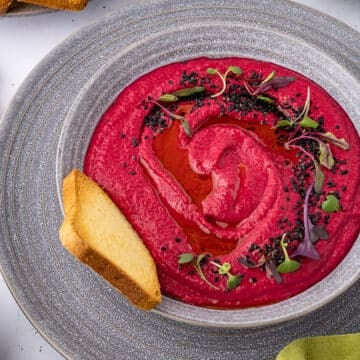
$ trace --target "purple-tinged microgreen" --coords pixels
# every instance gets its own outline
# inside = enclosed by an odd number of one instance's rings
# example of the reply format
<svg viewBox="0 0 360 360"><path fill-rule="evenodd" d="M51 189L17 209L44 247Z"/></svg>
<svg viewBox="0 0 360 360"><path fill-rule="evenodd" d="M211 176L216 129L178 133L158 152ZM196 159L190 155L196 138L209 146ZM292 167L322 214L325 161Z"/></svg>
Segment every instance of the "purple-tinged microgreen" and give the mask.
<svg viewBox="0 0 360 360"><path fill-rule="evenodd" d="M226 89L226 79L229 73L233 73L236 75L241 75L242 73L242 69L238 67L234 66L229 66L223 75L218 70L213 68L209 68L207 69L207 73L211 75L217 74L220 78L222 82L222 87L220 91L212 95L211 94L211 98L214 98L219 96L223 94Z"/></svg>
<svg viewBox="0 0 360 360"><path fill-rule="evenodd" d="M273 278L278 284L282 283L282 279L280 274L277 269L276 265L271 261L270 260L265 263L265 267L266 273L269 278Z"/></svg>
<svg viewBox="0 0 360 360"><path fill-rule="evenodd" d="M319 133L316 135L323 137L329 142L330 142L344 150L348 150L350 146L344 138L338 139L335 135L330 132L325 132L327 133Z"/></svg>
<svg viewBox="0 0 360 360"><path fill-rule="evenodd" d="M287 120L292 122L291 118L292 116L290 112L280 104L278 104L277 103L276 108Z"/></svg>
<svg viewBox="0 0 360 360"><path fill-rule="evenodd" d="M338 211L342 208L340 208L339 200L335 195L331 194L330 193L322 203L321 207L323 211L331 213L332 212Z"/></svg>
<svg viewBox="0 0 360 360"><path fill-rule="evenodd" d="M258 268L264 266L266 271L266 273L269 278L273 278L277 283L281 283L282 279L276 268L276 266L270 259L266 259L265 256L262 256L257 263L245 257L238 257L238 262L242 265L247 268L252 268L250 269Z"/></svg>
<svg viewBox="0 0 360 360"><path fill-rule="evenodd" d="M318 240L322 239L323 240L327 240L329 237L329 235L327 231L324 226L325 225L313 225L309 219L309 223L310 239L313 244L315 244Z"/></svg>
<svg viewBox="0 0 360 360"><path fill-rule="evenodd" d="M317 142L319 146L319 150L320 154L319 157L319 161L321 165L327 167L325 168L331 169L334 165L334 160L329 144L326 143L322 141L317 137L318 133L314 133L313 135L301 135L288 141L284 146L287 149L292 146L291 144L296 141L301 140L312 140ZM300 148L301 150L309 156L315 161L314 157L308 153L301 147Z"/></svg>
<svg viewBox="0 0 360 360"><path fill-rule="evenodd" d="M292 143L298 140L309 138L314 140L319 141L318 139L303 135L300 136L292 139L288 141L284 144L285 149L290 150L290 148L297 148L303 152L306 155L313 161L315 171L314 176L314 188L316 193L320 193L325 179L325 176L321 169L320 165L313 155L307 151L302 147L298 145L293 145Z"/></svg>
<svg viewBox="0 0 360 360"><path fill-rule="evenodd" d="M277 89L284 87L288 85L292 82L296 80L296 78L294 77L289 77L275 76L275 71L273 71L259 84L255 90L252 89L248 87L246 87L246 82L244 82L245 87L250 94L252 95L256 95L260 93L263 93L270 90Z"/></svg>
<svg viewBox="0 0 360 360"><path fill-rule="evenodd" d="M263 264L261 263L256 263L253 261L245 257L238 257L238 259L237 259L240 264L247 268L257 268L261 266Z"/></svg>
<svg viewBox="0 0 360 360"><path fill-rule="evenodd" d="M243 275L234 275L230 273L231 266L230 264L226 262L222 264L216 263L218 262L211 261L210 263L218 268L218 270L219 274L228 276L227 277L227 288L225 289L229 290L233 289L239 285L240 285Z"/></svg>
<svg viewBox="0 0 360 360"><path fill-rule="evenodd" d="M288 141L283 145L288 151L292 147L300 149L304 154L311 158L314 164L315 172L314 178L315 182L314 188L317 193L321 192L322 187L325 177L323 172L322 172L320 164L331 170L334 164L334 160L329 146L318 138L314 136L301 135ZM312 140L316 141L319 145L320 154L319 159L319 163L315 158L315 157L300 146L291 144L294 142L300 140L306 140L304 139Z"/></svg>
<svg viewBox="0 0 360 360"><path fill-rule="evenodd" d="M158 102L154 100L149 100L149 102L151 102L158 106L161 110L171 118L178 120L179 120L182 126L184 131L188 137L192 137L192 132L189 124L187 120L184 116L176 114L170 111L163 106Z"/></svg>
<svg viewBox="0 0 360 360"><path fill-rule="evenodd" d="M295 257L298 256L302 256L316 260L320 260L320 256L316 249L311 241L311 236L310 229L312 224L311 223L308 212L309 206L309 201L311 192L314 187L314 184L311 184L307 190L305 196L303 213L304 231L304 239L300 242L298 246L291 256Z"/></svg>
<svg viewBox="0 0 360 360"><path fill-rule="evenodd" d="M220 290L218 287L208 281L201 268L202 262L206 257L210 256L209 254L205 253L200 254L196 257L193 253L183 253L178 256L178 264L180 265L190 263L194 268L202 280L211 287L215 289Z"/></svg>
<svg viewBox="0 0 360 360"><path fill-rule="evenodd" d="M290 259L286 247L287 249L287 243L284 242L286 237L287 233L284 233L281 239L280 244L281 247L284 255L284 261L280 264L277 267L278 274L279 273L287 273L294 272L298 270L300 266L300 264L298 261Z"/></svg>

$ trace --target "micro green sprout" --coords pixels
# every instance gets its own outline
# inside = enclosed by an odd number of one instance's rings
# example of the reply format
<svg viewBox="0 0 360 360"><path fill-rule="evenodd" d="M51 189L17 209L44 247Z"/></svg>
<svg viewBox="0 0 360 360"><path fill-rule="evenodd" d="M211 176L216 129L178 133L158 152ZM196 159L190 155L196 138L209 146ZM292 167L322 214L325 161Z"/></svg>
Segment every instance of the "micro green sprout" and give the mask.
<svg viewBox="0 0 360 360"><path fill-rule="evenodd" d="M329 213L338 211L342 208L340 208L339 200L335 195L331 194L330 193L322 203L322 210Z"/></svg>
<svg viewBox="0 0 360 360"><path fill-rule="evenodd" d="M211 256L209 254L205 253L200 254L196 256L192 253L184 253L179 255L178 260L178 264L181 265L189 263L192 265L202 280L211 287L215 289L220 290L218 287L213 284L209 282L202 270L201 266L203 261L207 256Z"/></svg>
<svg viewBox="0 0 360 360"><path fill-rule="evenodd" d="M297 248L292 255L293 257L298 256L302 256L316 260L320 260L320 256L315 248L311 240L312 232L314 236L314 226L311 222L308 214L309 206L310 195L313 188L314 188L314 184L311 184L307 190L305 196L303 213L304 231L304 239L299 244Z"/></svg>
<svg viewBox="0 0 360 360"><path fill-rule="evenodd" d="M218 268L218 270L219 274L228 276L227 282L227 286L226 290L230 290L235 288L240 285L241 281L243 277L242 275L234 275L230 273L231 266L230 264L226 262L221 265L222 264L216 263L218 262L211 261L210 263Z"/></svg>
<svg viewBox="0 0 360 360"><path fill-rule="evenodd" d="M212 68L208 68L207 71L208 74L213 75L217 74L220 78L222 82L222 87L220 91L212 95L211 94L211 98L215 98L223 94L226 89L226 79L229 73L233 73L236 75L241 75L242 73L242 69L238 67L234 66L229 66L225 72L226 73L222 74L216 69Z"/></svg>
<svg viewBox="0 0 360 360"><path fill-rule="evenodd" d="M172 112L166 108L157 101L153 100L149 100L149 102L151 102L156 105L166 114L172 119L174 119L179 120L183 128L183 129L188 137L192 137L192 132L189 124L187 120L184 116L176 114Z"/></svg>
<svg viewBox="0 0 360 360"><path fill-rule="evenodd" d="M280 242L280 245L284 254L284 260L281 264L277 266L277 271L280 273L287 273L294 272L298 270L300 266L300 262L290 259L290 258L287 251L287 243L284 242L286 237L287 233L284 233Z"/></svg>

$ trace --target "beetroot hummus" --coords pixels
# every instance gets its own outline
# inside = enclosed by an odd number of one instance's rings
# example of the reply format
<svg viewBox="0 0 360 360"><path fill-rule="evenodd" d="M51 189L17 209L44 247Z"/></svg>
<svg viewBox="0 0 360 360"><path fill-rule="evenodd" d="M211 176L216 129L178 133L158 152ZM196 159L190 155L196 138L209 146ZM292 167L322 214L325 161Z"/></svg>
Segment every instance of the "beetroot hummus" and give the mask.
<svg viewBox="0 0 360 360"><path fill-rule="evenodd" d="M325 90L300 74L274 64L247 59L235 58L214 59L200 58L184 62L167 65L146 74L124 89L103 116L92 138L85 160L84 171L106 190L139 234L156 261L163 294L190 304L221 308L238 308L271 304L298 294L319 281L332 271L345 256L358 236L360 223L359 207L360 139L345 111Z"/></svg>

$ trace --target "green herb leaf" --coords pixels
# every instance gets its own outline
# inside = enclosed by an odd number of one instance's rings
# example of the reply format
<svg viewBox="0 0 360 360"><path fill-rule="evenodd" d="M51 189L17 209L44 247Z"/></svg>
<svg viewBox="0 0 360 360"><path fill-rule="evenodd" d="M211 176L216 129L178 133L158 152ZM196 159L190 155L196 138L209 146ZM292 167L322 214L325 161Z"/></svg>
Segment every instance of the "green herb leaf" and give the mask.
<svg viewBox="0 0 360 360"><path fill-rule="evenodd" d="M350 146L344 138L338 139L335 135L330 132L325 132L327 133L321 133L317 134L319 135L326 138L327 140L328 141L341 148L344 150L348 150Z"/></svg>
<svg viewBox="0 0 360 360"><path fill-rule="evenodd" d="M218 270L219 274L228 276L227 285L227 290L230 290L236 287L240 284L243 277L243 275L234 275L230 273L231 266L230 264L226 262L222 264L222 265L214 261L211 261L211 265L212 264L218 268Z"/></svg>
<svg viewBox="0 0 360 360"><path fill-rule="evenodd" d="M271 104L275 103L275 100L269 97L263 95L259 95L258 94L257 99L267 103Z"/></svg>
<svg viewBox="0 0 360 360"><path fill-rule="evenodd" d="M161 95L158 99L158 101L165 102L174 102L178 101L178 97L172 94L165 94Z"/></svg>
<svg viewBox="0 0 360 360"><path fill-rule="evenodd" d="M226 263L223 263L219 269L219 274L223 274L221 275L227 274L230 270L231 267L229 263L225 262Z"/></svg>
<svg viewBox="0 0 360 360"><path fill-rule="evenodd" d="M218 71L216 69L212 68L208 68L207 71L207 73L213 75L218 73Z"/></svg>
<svg viewBox="0 0 360 360"><path fill-rule="evenodd" d="M242 275L232 275L230 273L227 282L227 290L230 290L235 288L240 285L241 281L243 277Z"/></svg>
<svg viewBox="0 0 360 360"><path fill-rule="evenodd" d="M322 210L326 212L333 212L338 211L340 210L340 206L338 198L335 195L329 194L326 198L322 203Z"/></svg>
<svg viewBox="0 0 360 360"><path fill-rule="evenodd" d="M170 94L176 97L184 97L191 96L191 95L203 92L206 89L202 86L196 86L194 87L181 89L173 92Z"/></svg>
<svg viewBox="0 0 360 360"><path fill-rule="evenodd" d="M304 116L302 120L299 123L300 126L304 128L309 128L316 129L319 125L320 124L309 117L308 116Z"/></svg>
<svg viewBox="0 0 360 360"><path fill-rule="evenodd" d="M284 233L280 242L280 245L284 254L284 260L281 264L277 266L277 272L280 273L287 273L294 272L299 269L300 265L300 263L294 260L290 259L286 247L288 246L284 242L286 235L286 233Z"/></svg>
<svg viewBox="0 0 360 360"><path fill-rule="evenodd" d="M290 260L282 262L277 268L277 271L280 273L287 273L294 272L298 270L300 266L300 264L298 261L292 260L290 258Z"/></svg>
<svg viewBox="0 0 360 360"><path fill-rule="evenodd" d="M237 75L243 74L242 73L242 69L238 67L234 66L230 66L229 65L228 70Z"/></svg>
<svg viewBox="0 0 360 360"><path fill-rule="evenodd" d="M275 127L278 128L282 127L293 126L293 122L291 120L285 119L283 120L278 121L278 122Z"/></svg>
<svg viewBox="0 0 360 360"><path fill-rule="evenodd" d="M318 162L314 160L313 162L315 167L314 185L314 189L316 193L320 193L322 189L323 184L325 177Z"/></svg>
<svg viewBox="0 0 360 360"><path fill-rule="evenodd" d="M180 118L181 124L185 132L188 137L192 137L192 132L190 126L188 122L185 118L182 118L181 120Z"/></svg>
<svg viewBox="0 0 360 360"><path fill-rule="evenodd" d="M182 253L184 254L180 254L178 258L178 264L184 264L191 263L194 259L194 254L192 253Z"/></svg>
<svg viewBox="0 0 360 360"><path fill-rule="evenodd" d="M329 144L323 143L324 142L319 142L319 147L320 153L319 158L320 164L324 166L329 169L332 169L333 167L335 162L330 148Z"/></svg>

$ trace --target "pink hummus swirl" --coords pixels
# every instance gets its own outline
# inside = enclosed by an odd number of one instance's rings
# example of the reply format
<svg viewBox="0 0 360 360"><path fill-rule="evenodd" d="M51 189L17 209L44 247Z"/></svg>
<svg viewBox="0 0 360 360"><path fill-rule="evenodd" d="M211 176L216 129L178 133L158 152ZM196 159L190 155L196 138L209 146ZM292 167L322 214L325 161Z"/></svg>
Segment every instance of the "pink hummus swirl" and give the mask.
<svg viewBox="0 0 360 360"><path fill-rule="evenodd" d="M221 308L240 308L274 303L298 294L324 278L342 261L359 234L360 214L359 208L360 192L360 140L355 128L341 106L322 88L300 74L274 64L248 59L234 58L214 59L200 58L161 67L141 77L122 91L100 120L89 145L83 170L106 190L139 234L150 251L157 265L162 292L166 295L190 304ZM262 257L271 255L276 265L284 259L278 240L285 233L289 234L288 252L290 257L304 238L304 193L314 181L314 171L308 157L295 149L285 150L284 144L291 134L287 131L274 128L282 116L273 105L267 106L254 96L241 97L236 91L246 92L236 75L229 76L224 93L215 97L211 97L222 88L221 77L207 74L207 69L212 68L224 74L230 65L242 68L241 80L259 78L259 83L274 70L279 77L293 77L297 79L283 87L267 89L265 96L297 112L303 106L307 95L307 87L311 90L310 117L318 122L323 132L332 132L338 139L345 138L351 150L330 146L336 163L332 169L323 169L325 180L320 194L312 193L308 210L313 223L327 230L328 238L318 240L314 245L320 258L316 260L301 256L296 257L301 267L295 272L281 274L281 283L263 266L244 266L244 259L248 259L250 264L258 264ZM156 105L161 95L195 86L204 86L203 94L188 97L175 104L160 103L168 109L185 117L191 132L190 137L177 119L172 119ZM220 273L214 263L230 263L232 274L242 275L240 284L230 290L226 287L226 276ZM200 265L206 281L196 272L192 263L179 264L179 255L188 253L198 256L207 253L207 260ZM322 210L321 205L329 194L334 194L339 199L341 210L329 213Z"/></svg>

